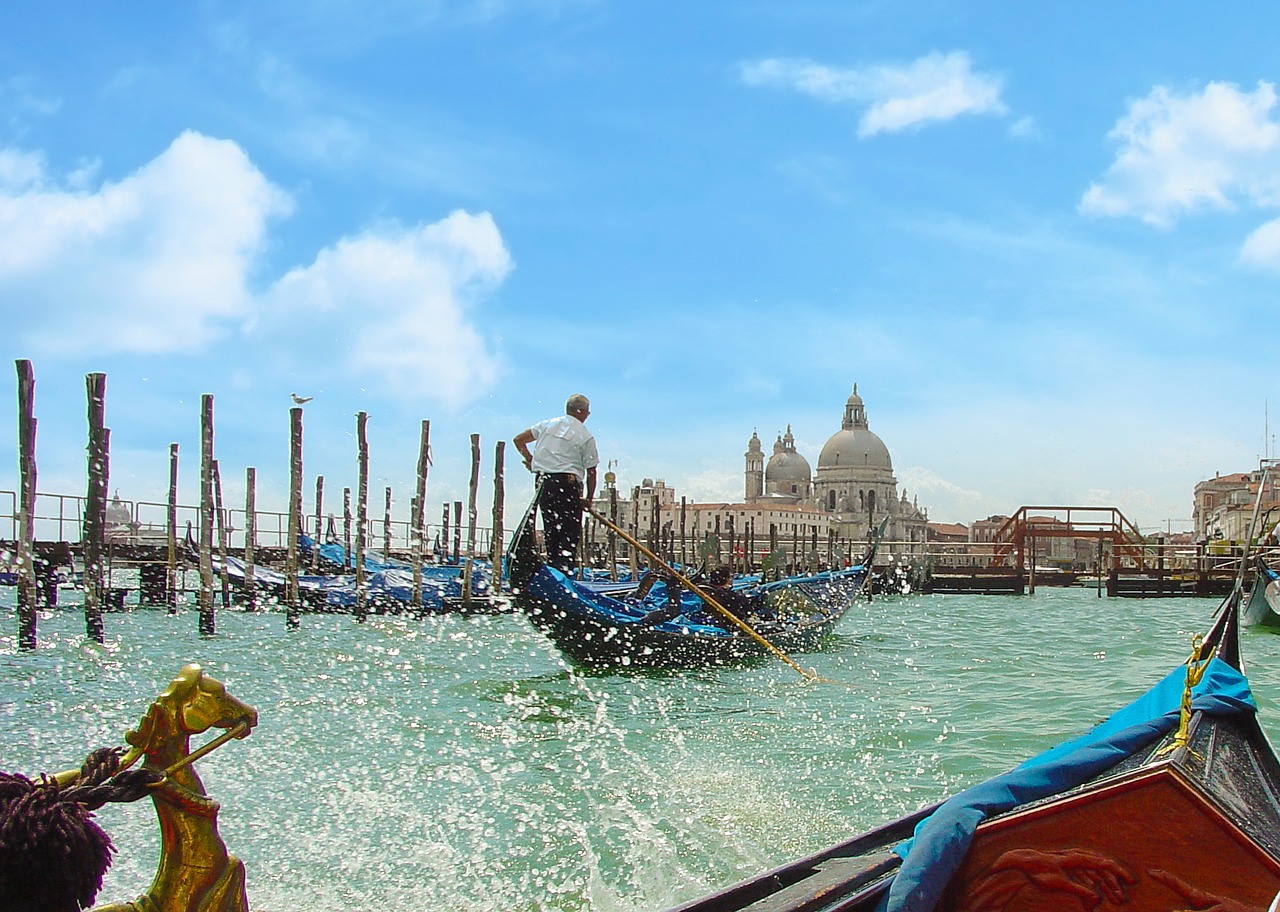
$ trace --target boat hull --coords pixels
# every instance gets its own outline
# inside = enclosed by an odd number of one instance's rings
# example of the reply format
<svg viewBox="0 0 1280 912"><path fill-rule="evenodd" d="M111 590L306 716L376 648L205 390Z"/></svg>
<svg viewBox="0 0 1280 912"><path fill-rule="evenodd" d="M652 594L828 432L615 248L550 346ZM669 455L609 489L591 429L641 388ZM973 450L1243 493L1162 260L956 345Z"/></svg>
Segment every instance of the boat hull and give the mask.
<svg viewBox="0 0 1280 912"><path fill-rule="evenodd" d="M748 664L771 656L773 649L743 631L709 623L646 623L643 618L654 606L601 594L543 567L533 574L514 597L514 602L572 663L584 667L609 669L695 667ZM760 624L756 629L768 644L784 653L811 651L820 647L864 588L866 574L861 569L798 579L777 588L779 598L795 600L799 593L808 612L781 623Z"/></svg>
<svg viewBox="0 0 1280 912"><path fill-rule="evenodd" d="M1280 628L1280 574L1260 560L1257 565L1253 586L1242 610L1241 623L1247 627L1259 627Z"/></svg>

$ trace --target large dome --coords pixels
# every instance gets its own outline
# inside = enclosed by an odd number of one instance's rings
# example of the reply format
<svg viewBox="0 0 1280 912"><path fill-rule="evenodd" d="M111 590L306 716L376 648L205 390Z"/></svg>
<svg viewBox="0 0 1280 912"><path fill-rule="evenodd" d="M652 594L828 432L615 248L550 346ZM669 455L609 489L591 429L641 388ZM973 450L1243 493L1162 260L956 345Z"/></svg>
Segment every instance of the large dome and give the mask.
<svg viewBox="0 0 1280 912"><path fill-rule="evenodd" d="M837 432L829 439L820 452L818 463L819 469L877 468L892 471L892 466L889 451L881 439L868 429L863 402L855 386L853 392L847 401L841 430Z"/></svg>

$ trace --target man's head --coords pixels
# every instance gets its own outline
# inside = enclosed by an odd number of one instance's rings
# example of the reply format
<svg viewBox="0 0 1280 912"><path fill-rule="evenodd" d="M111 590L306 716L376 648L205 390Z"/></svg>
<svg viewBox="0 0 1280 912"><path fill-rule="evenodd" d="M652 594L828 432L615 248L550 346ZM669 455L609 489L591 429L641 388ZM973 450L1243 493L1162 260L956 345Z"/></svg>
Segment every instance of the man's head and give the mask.
<svg viewBox="0 0 1280 912"><path fill-rule="evenodd" d="M585 421L590 412L590 404L588 399L585 395L579 394L573 394L568 398L565 408L566 414L576 418L580 421Z"/></svg>

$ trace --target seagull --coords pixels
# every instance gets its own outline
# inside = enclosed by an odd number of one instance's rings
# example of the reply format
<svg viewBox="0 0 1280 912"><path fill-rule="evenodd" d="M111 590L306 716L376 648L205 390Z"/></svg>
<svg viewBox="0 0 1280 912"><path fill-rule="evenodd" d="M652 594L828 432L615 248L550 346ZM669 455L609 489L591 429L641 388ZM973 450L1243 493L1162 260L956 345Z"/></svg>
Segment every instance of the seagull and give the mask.
<svg viewBox="0 0 1280 912"><path fill-rule="evenodd" d="M290 393L295 404L302 405L312 400L312 396L302 397L295 393Z"/></svg>

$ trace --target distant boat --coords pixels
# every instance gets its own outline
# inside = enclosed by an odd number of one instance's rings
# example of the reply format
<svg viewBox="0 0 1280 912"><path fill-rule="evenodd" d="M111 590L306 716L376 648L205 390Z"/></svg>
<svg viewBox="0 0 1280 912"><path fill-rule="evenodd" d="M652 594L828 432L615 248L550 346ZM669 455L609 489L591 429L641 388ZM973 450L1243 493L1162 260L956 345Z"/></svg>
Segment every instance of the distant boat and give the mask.
<svg viewBox="0 0 1280 912"><path fill-rule="evenodd" d="M533 550L532 523L526 521L516 533L509 558L511 597L516 608L525 613L571 662L585 667L606 668L696 667L742 663L768 656L770 648L740 628L721 619L697 595L668 578L655 577L629 586L578 581L545 563ZM740 602L751 605L746 620L768 643L785 654L816 649L863 592L869 578L871 549L862 562L846 569L793 577L767 583L739 581Z"/></svg>
<svg viewBox="0 0 1280 912"><path fill-rule="evenodd" d="M1259 626L1280 628L1280 573L1270 567L1262 558L1258 557L1255 564L1255 573L1253 585L1242 613L1241 621L1244 626L1251 627Z"/></svg>
<svg viewBox="0 0 1280 912"><path fill-rule="evenodd" d="M670 912L871 912L880 908L890 912L1077 912L1092 909L1155 912L1184 909L1265 911L1280 891L1280 763L1261 729L1238 654L1238 587L1190 662L1177 667L1147 693L1086 734L1038 755L1015 769L939 803L680 906Z"/></svg>

